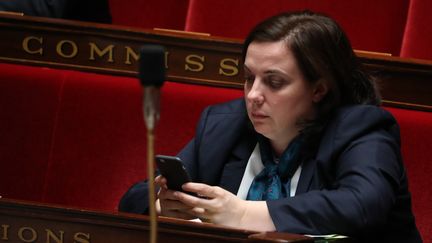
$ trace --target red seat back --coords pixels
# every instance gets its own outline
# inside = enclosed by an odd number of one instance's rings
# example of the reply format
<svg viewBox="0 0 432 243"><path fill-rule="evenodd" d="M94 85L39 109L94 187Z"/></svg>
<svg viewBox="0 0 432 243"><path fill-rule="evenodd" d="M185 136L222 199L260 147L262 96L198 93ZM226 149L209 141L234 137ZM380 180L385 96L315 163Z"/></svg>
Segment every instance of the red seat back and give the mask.
<svg viewBox="0 0 432 243"><path fill-rule="evenodd" d="M431 15L432 7L432 1L428 0L411 0L409 9L403 41L401 49L401 57L418 58L427 59L432 60L432 50L431 46L432 40L432 13Z"/></svg>
<svg viewBox="0 0 432 243"><path fill-rule="evenodd" d="M213 35L238 38L244 38L254 25L265 18L283 11L288 11L309 9L313 11L325 13L338 21L347 33L355 49L390 53L397 56L399 55L406 19L409 0L384 0L380 1L366 0L347 1L333 0L322 1L310 0L294 0L290 1L282 0L269 0L265 1L257 0L240 0L236 1L224 0L190 0L190 4L185 28L189 31L206 32Z"/></svg>

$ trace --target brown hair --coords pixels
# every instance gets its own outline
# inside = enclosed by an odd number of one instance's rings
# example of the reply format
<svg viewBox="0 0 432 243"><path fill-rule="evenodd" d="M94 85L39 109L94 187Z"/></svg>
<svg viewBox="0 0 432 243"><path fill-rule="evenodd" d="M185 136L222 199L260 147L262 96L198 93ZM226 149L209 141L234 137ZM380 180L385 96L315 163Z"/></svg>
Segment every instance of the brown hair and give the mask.
<svg viewBox="0 0 432 243"><path fill-rule="evenodd" d="M329 95L333 97L327 98L324 102L330 102L334 106L340 106L348 104L373 104L378 105L380 102L380 97L376 89L373 81L363 70L357 58L345 33L335 21L325 15L309 12L311 11L297 12L283 13L269 18L258 24L249 34L244 42L243 51L243 58L245 57L248 47L251 42L270 42L286 40L288 47L294 54L297 60L299 66L306 80L313 83L321 79L330 82L331 88Z"/></svg>
<svg viewBox="0 0 432 243"><path fill-rule="evenodd" d="M292 51L303 74L307 82L314 83L322 80L328 83L329 89L327 93L321 101L317 103L317 119L314 121L308 121L304 123L303 133L319 133L334 110L341 106L353 104L359 104L380 105L380 96L376 88L374 80L364 71L352 48L348 38L340 26L332 19L322 14L319 14L308 11L292 12L284 13L268 18L254 27L245 40L243 48L243 59L245 59L246 54L249 44L253 42L272 42L285 40L288 48Z"/></svg>

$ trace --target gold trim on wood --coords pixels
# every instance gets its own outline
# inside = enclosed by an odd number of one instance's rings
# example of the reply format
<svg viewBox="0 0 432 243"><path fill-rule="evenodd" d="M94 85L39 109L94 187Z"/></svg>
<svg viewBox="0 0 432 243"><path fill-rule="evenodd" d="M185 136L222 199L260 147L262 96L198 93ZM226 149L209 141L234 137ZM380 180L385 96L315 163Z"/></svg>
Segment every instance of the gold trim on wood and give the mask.
<svg viewBox="0 0 432 243"><path fill-rule="evenodd" d="M9 242L75 242L88 243L93 242L114 243L145 242L149 237L149 216L143 215L89 210L46 204L6 199L0 199L0 229L2 241ZM209 224L193 222L174 218L158 217L158 238L160 242L218 242L222 243L227 242L313 242L313 238L297 234L281 233L274 234L270 232L265 235L261 232L238 229Z"/></svg>
<svg viewBox="0 0 432 243"><path fill-rule="evenodd" d="M101 73L105 74L137 77L138 55L140 46L147 43L160 44L166 47L166 61L167 79L172 81L234 88L242 88L243 82L242 62L241 58L242 40L207 36L205 35L176 31L146 30L122 26L118 26L25 16L0 15L0 61L18 63ZM399 58L380 53L371 53L363 51L356 51L360 60L365 66L379 81L385 104L408 108L432 111L432 61Z"/></svg>
<svg viewBox="0 0 432 243"><path fill-rule="evenodd" d="M428 105L421 105L413 103L399 102L396 101L382 100L382 103L385 105L393 107L408 108L424 111L432 111L432 106Z"/></svg>

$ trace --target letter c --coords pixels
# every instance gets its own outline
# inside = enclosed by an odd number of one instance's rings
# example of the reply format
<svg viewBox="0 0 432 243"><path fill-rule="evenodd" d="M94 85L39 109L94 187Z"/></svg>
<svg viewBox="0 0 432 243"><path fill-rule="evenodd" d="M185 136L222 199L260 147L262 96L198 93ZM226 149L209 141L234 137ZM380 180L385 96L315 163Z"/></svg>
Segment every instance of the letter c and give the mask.
<svg viewBox="0 0 432 243"><path fill-rule="evenodd" d="M29 45L30 41L36 41L40 44L43 44L43 38L41 37L29 36L24 39L22 43L23 50L30 54L36 54L43 55L43 48L41 47L35 50L30 50Z"/></svg>

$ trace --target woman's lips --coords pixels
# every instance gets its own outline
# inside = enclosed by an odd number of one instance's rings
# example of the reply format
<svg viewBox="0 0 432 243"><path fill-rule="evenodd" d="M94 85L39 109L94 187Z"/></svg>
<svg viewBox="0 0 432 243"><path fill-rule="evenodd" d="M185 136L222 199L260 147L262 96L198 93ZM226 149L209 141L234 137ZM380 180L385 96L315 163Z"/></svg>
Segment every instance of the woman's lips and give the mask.
<svg viewBox="0 0 432 243"><path fill-rule="evenodd" d="M253 119L260 120L267 118L268 116L262 113L256 112L252 112L251 115Z"/></svg>

